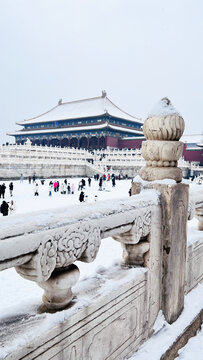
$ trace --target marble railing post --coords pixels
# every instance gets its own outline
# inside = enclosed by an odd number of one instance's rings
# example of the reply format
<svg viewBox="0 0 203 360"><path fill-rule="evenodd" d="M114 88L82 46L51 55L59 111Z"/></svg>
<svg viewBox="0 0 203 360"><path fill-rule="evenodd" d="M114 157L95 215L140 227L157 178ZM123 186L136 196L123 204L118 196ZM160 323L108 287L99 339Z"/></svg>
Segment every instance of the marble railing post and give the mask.
<svg viewBox="0 0 203 360"><path fill-rule="evenodd" d="M143 128L144 134L147 140L142 143L142 154L146 161L146 167L142 168L140 172L141 178L146 181L143 186L142 181L133 184L132 189L132 194L139 193L142 186L145 188L153 188L159 191L161 195L163 223L163 228L162 232L163 240L163 252L162 261L163 265L162 294L162 307L166 320L170 323L174 322L178 317L184 308L184 290L187 234L186 229L188 210L188 185L180 183L182 179L182 171L177 166L177 160L182 156L183 144L179 140L183 133L184 129L184 120L174 108L168 99L164 97L152 112L152 114L145 120ZM175 180L175 182L169 180L164 183L156 182L156 180L163 180L170 179Z"/></svg>

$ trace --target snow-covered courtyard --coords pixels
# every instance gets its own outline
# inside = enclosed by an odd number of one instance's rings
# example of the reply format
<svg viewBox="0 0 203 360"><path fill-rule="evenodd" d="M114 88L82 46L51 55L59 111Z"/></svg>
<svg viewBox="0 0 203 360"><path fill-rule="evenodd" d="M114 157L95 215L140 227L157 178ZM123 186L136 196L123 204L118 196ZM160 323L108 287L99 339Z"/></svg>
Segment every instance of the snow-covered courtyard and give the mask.
<svg viewBox="0 0 203 360"><path fill-rule="evenodd" d="M30 185L27 180L19 181L14 181L14 186L13 197L9 195L9 185L10 181L5 181L6 189L5 200L10 203L12 198L15 204L15 211L8 215L11 219L18 215L37 211L65 207L70 207L70 212L72 205L85 206L85 204L79 202L79 197L80 191L78 190L79 178L67 179L67 183L74 184L75 189L74 194L61 194L60 190L57 192L52 191L52 196L49 196L49 185L50 179L45 180L44 186L38 179L39 189L39 196L34 196L34 186L33 181ZM0 272L1 293L0 300L0 323L3 324L8 317L23 316L27 314L35 316L39 307L40 307L43 290L34 282L26 280L19 276L13 268ZM93 263L88 264L77 261L76 263L80 270L80 279L84 281L87 277L92 276L99 277L102 272L107 268L120 262L122 257L122 251L120 243L116 242L111 237L103 240L97 257ZM128 198L131 184L131 180L121 180L116 181L116 186L112 187L111 181L104 183L102 192L99 189L99 182L92 179L91 186L89 186L86 177L85 198L88 203L95 203L95 195L98 202L108 199ZM179 321L179 325L167 325L163 318L159 324L158 334L160 329L164 328L165 338L158 335L164 344L171 340L174 332L179 333L179 328L183 327L187 323L188 313L192 313L191 303L194 302L194 297L199 296L194 308L194 312L199 309L203 293L203 289L200 285L193 295L188 296L185 313ZM158 359L159 353L154 344L154 340L150 339L132 359L138 359L142 360L151 358ZM194 354L194 348L196 349L197 359L202 348L202 331L198 337L190 341L186 348L180 352L179 359L189 359L188 354ZM197 220L195 219L190 222L189 235L193 233L194 235L197 228ZM48 317L49 326L59 319L54 315L49 314ZM4 357L9 347L4 349L0 350L0 358ZM154 357L152 356L151 349L152 343L154 347ZM65 179L58 179L61 184ZM1 215L0 221L5 221ZM22 344L24 340L21 338ZM20 343L14 345L19 345Z"/></svg>

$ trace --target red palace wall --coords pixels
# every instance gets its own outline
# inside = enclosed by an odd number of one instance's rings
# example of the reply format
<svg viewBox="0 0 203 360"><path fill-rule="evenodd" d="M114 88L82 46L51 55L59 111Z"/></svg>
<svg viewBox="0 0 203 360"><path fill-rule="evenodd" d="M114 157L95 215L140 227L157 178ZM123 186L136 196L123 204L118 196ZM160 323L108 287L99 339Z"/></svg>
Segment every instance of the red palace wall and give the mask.
<svg viewBox="0 0 203 360"><path fill-rule="evenodd" d="M186 161L193 162L199 162L201 166L202 164L203 166L203 149L195 150L186 150L187 146L186 144L184 145L183 156Z"/></svg>
<svg viewBox="0 0 203 360"><path fill-rule="evenodd" d="M121 148L127 148L132 149L130 148L140 149L141 147L142 141L145 141L145 139L136 139L132 140L128 139L130 140L118 140L118 147Z"/></svg>
<svg viewBox="0 0 203 360"><path fill-rule="evenodd" d="M113 147L121 149L124 148L135 148L140 149L141 147L142 141L145 140L145 139L123 140L113 137L108 136L107 138L106 136L106 147Z"/></svg>
<svg viewBox="0 0 203 360"><path fill-rule="evenodd" d="M113 147L118 148L118 138L107 136L106 139L106 147Z"/></svg>

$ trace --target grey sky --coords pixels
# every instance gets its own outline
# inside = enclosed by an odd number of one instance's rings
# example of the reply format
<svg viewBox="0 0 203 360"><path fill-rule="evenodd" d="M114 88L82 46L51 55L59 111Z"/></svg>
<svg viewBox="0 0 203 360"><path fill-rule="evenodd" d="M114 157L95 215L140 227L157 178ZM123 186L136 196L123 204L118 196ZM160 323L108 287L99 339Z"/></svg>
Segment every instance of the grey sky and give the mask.
<svg viewBox="0 0 203 360"><path fill-rule="evenodd" d="M7 141L13 142L15 138L6 136L6 132L19 129L15 122L38 115L56 105L59 97L66 101L97 96L105 89L110 99L123 109L133 115L144 118L154 104L167 95L186 120L186 133L201 133L203 129L202 113L203 95L203 51L202 47L203 29L203 0L0 0L0 92L0 118L1 124L0 143Z"/></svg>

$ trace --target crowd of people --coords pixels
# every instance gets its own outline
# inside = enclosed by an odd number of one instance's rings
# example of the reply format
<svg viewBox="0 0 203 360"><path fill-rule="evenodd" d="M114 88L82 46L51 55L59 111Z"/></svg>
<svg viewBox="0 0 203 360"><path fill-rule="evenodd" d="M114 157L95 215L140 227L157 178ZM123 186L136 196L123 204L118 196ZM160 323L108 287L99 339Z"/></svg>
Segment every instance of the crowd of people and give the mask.
<svg viewBox="0 0 203 360"><path fill-rule="evenodd" d="M75 194L75 186L74 182L69 183L67 179L50 181L43 179L37 179L36 175L31 176L27 178L29 184L33 183L34 187L34 191L33 192L35 197L40 197L40 185L48 185L48 196L51 197L53 196L53 193L59 193L63 195L71 195ZM97 173L94 177L94 180L98 182L98 190L100 191L104 190L108 188L109 190L109 185L112 184L112 188L116 186L116 179L121 179L113 174L108 173L101 176ZM88 195L84 193L86 189L91 187L92 181L91 177L88 177L87 181L83 178L79 181L77 189L79 192L79 197L78 199L80 203L88 201ZM16 207L13 200L9 201L4 200L0 206L0 211L4 217L16 211ZM0 186L0 198L5 199L6 186L3 182ZM9 193L11 198L13 196L14 186L13 182L10 182L8 186ZM25 180L22 173L20 176L20 183L23 183ZM98 201L98 196L96 193L94 196L94 202Z"/></svg>

